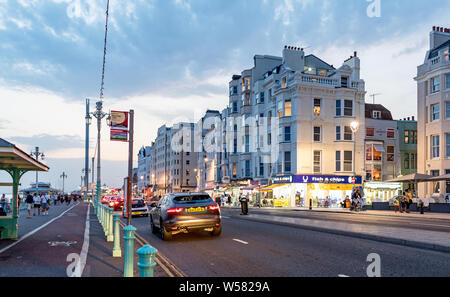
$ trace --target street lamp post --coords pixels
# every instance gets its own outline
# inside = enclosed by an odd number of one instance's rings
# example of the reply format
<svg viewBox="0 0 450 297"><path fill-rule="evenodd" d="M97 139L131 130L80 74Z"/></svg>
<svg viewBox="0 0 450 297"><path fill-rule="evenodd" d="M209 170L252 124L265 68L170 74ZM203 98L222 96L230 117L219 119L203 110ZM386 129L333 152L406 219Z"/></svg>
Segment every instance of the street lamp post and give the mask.
<svg viewBox="0 0 450 297"><path fill-rule="evenodd" d="M39 147L35 147L35 151L30 153L30 156L34 156L36 159L36 161L39 161L39 157L42 159L40 160L44 160L44 156L45 157L43 152L39 152ZM35 186L36 190L36 194L39 195L38 184L38 171L36 171L36 182Z"/></svg>
<svg viewBox="0 0 450 297"><path fill-rule="evenodd" d="M97 118L97 133L98 131L97 140L97 173L96 194L96 205L98 205L101 198L101 143L101 121L104 117L108 115L108 119L110 119L110 116L102 111L103 103L104 102L100 100L96 102L96 111L91 113L93 117Z"/></svg>
<svg viewBox="0 0 450 297"><path fill-rule="evenodd" d="M60 177L63 179L63 194L65 194L64 185L64 181L67 177L67 176L64 171Z"/></svg>
<svg viewBox="0 0 450 297"><path fill-rule="evenodd" d="M357 132L359 127L359 123L356 121L355 121L351 123L351 129L353 133L353 177L355 181L353 184L353 187L355 187L356 181L356 168L355 164L356 156L356 132Z"/></svg>
<svg viewBox="0 0 450 297"><path fill-rule="evenodd" d="M90 105L90 100L86 98L86 111L85 118L86 122L85 143L85 166L84 170L85 174L84 179L85 186L86 188L84 192L84 200L87 201L87 195L89 180L89 171L90 173L89 164L89 127L91 123L90 110L89 111Z"/></svg>

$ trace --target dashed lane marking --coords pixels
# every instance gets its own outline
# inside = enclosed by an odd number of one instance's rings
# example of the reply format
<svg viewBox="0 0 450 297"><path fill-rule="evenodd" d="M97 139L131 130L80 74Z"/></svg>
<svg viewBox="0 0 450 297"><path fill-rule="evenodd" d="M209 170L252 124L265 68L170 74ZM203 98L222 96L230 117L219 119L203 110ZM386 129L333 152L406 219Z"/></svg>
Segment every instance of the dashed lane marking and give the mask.
<svg viewBox="0 0 450 297"><path fill-rule="evenodd" d="M248 245L248 242L237 239L234 239L232 240L243 244Z"/></svg>

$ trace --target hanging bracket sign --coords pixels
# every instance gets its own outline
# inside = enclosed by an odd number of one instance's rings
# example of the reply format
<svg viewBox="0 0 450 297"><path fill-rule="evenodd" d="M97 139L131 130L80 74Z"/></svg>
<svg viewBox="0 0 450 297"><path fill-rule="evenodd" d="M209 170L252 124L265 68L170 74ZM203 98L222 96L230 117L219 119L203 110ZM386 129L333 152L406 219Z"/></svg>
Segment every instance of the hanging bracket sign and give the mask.
<svg viewBox="0 0 450 297"><path fill-rule="evenodd" d="M129 112L121 111L111 111L110 113L111 119L110 126L111 124L110 136L110 140L113 141L118 141L127 142L128 140L128 132L129 126L128 128L129 120Z"/></svg>

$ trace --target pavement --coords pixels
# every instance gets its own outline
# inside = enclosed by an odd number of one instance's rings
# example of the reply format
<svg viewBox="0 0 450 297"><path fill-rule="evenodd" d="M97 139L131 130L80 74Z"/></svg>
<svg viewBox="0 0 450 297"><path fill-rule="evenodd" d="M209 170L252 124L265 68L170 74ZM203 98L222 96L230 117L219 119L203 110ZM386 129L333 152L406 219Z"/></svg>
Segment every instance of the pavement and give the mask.
<svg viewBox="0 0 450 297"><path fill-rule="evenodd" d="M365 210L360 212L361 213L369 215L383 216L410 217L434 218L439 219L450 219L450 213L442 213L424 212L424 214L420 214L420 212L400 213L396 213L392 210ZM348 209L338 208L314 208L310 210L306 208L289 208L291 207L283 208L269 207L259 208L251 207L248 209L263 210L274 210L284 212L296 211L299 212L308 212L329 213L350 214L354 214L354 212ZM225 205L221 207L224 209L240 209L240 207L230 206Z"/></svg>
<svg viewBox="0 0 450 297"><path fill-rule="evenodd" d="M102 228L90 204L82 202L75 204L54 206L50 208L48 216L34 216L30 219L26 219L26 211L21 213L18 223L19 227L17 240L6 240L0 241L0 277L63 277L72 276L95 277L121 277L123 273L123 258L112 258L113 242L107 242ZM135 254L134 265L134 275L139 276L137 249L144 245L136 241L134 245ZM157 265L154 270L154 276L164 277L168 275L162 267ZM76 263L80 263L82 274L76 270ZM121 245L123 257L123 233L121 229Z"/></svg>

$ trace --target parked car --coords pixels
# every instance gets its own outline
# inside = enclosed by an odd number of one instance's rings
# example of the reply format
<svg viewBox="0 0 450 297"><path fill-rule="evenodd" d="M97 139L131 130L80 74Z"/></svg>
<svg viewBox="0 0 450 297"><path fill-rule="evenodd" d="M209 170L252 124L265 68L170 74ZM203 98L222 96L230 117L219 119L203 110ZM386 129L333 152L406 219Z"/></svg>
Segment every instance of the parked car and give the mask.
<svg viewBox="0 0 450 297"><path fill-rule="evenodd" d="M170 240L173 235L180 233L187 233L197 231L209 231L212 236L219 236L222 230L220 208L218 204L213 201L207 193L175 193L173 194L168 194L162 197L157 206L150 211L150 220L153 233L160 233L162 240Z"/></svg>
<svg viewBox="0 0 450 297"><path fill-rule="evenodd" d="M137 216L149 216L149 210L147 205L144 199L140 198L133 198L131 204L132 217ZM125 208L123 208L123 217L128 217L128 215L129 214L125 213Z"/></svg>

